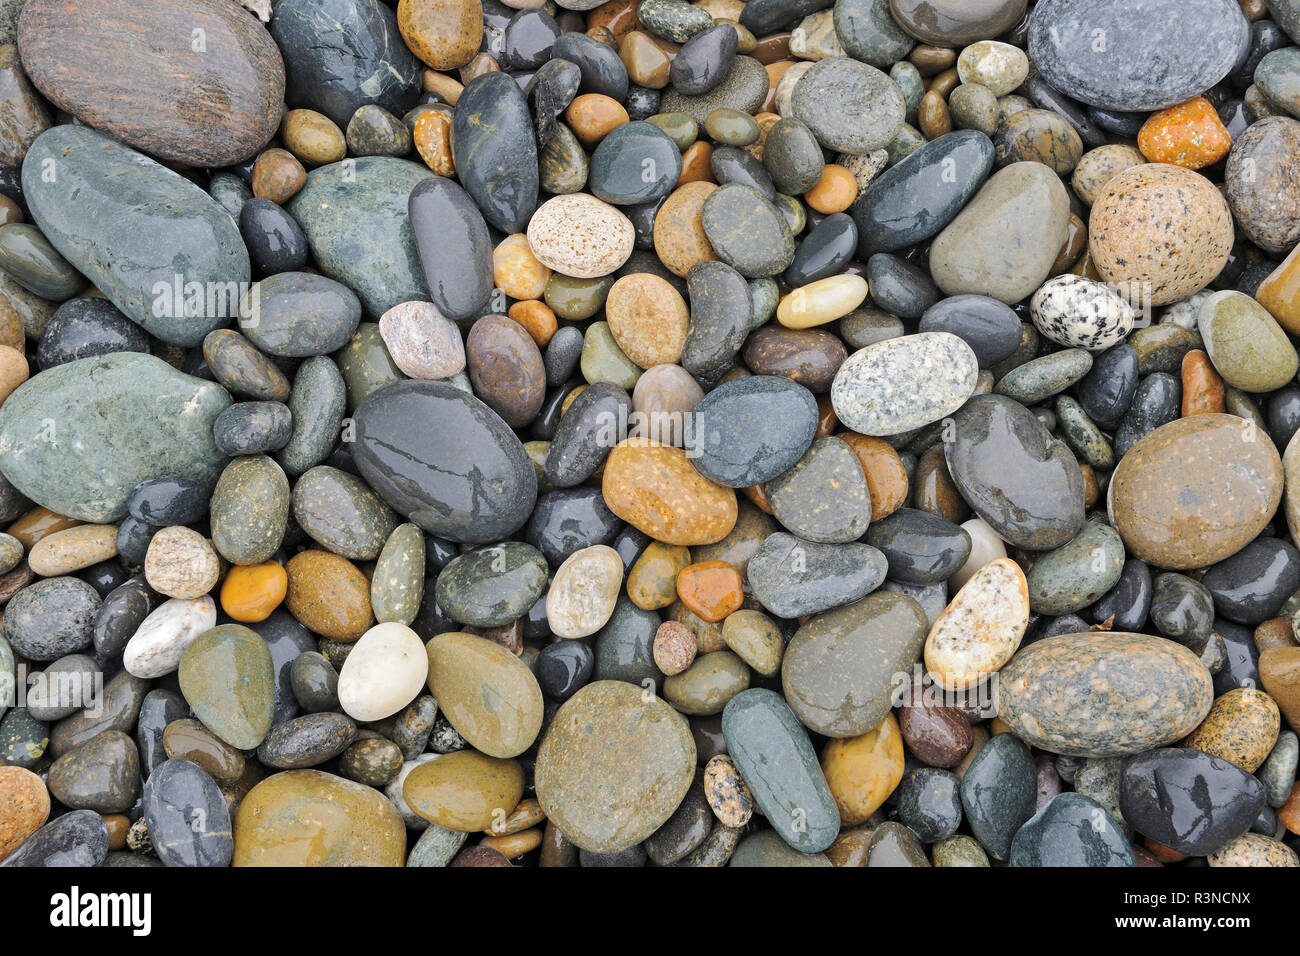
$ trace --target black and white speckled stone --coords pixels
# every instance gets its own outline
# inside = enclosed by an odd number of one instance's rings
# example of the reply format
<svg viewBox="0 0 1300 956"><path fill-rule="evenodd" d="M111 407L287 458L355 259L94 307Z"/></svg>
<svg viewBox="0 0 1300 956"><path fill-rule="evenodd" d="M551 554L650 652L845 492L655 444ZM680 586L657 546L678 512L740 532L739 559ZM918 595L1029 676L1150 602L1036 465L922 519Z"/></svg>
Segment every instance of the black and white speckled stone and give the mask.
<svg viewBox="0 0 1300 956"><path fill-rule="evenodd" d="M837 371L831 387L832 404L843 426L865 435L888 436L922 427L955 412L975 391L980 367L975 354L963 340L948 332L926 332L878 342L853 354Z"/></svg>
<svg viewBox="0 0 1300 956"><path fill-rule="evenodd" d="M1116 293L1102 283L1080 276L1065 274L1048 280L1034 294L1030 303L1031 317L1036 327L1045 337L1064 346L1102 351L1122 342L1133 329L1135 314L1133 307Z"/></svg>

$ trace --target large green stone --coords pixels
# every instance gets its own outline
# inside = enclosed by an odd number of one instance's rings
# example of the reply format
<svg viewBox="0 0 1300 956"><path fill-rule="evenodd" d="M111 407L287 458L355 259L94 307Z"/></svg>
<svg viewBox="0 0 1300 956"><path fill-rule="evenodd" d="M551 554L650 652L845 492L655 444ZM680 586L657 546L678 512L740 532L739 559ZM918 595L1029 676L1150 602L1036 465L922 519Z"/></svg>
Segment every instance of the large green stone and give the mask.
<svg viewBox="0 0 1300 956"><path fill-rule="evenodd" d="M179 667L179 683L185 699L201 722L225 742L241 750L250 750L258 747L270 729L273 716L275 677L270 651L265 641L254 631L241 625L227 624L204 631L184 650Z"/></svg>
<svg viewBox="0 0 1300 956"><path fill-rule="evenodd" d="M26 496L60 514L95 523L113 522L125 516L127 495L141 481L167 476L196 478L208 483L214 482L224 460L212 437L213 421L232 401L220 385L184 374L159 359L142 353L124 352L77 360L39 373L15 390L0 409L0 472Z"/></svg>

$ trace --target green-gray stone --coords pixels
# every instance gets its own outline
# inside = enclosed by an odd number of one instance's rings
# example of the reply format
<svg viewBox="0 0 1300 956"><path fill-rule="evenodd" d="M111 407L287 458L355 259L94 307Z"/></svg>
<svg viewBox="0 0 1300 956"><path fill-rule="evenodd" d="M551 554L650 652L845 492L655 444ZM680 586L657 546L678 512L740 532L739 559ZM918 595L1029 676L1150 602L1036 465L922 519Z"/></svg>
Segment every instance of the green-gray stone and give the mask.
<svg viewBox="0 0 1300 956"><path fill-rule="evenodd" d="M126 351L78 360L38 373L13 392L0 408L0 470L26 496L60 514L94 523L113 522L125 516L127 495L144 480L168 476L182 476L213 483L224 460L212 437L213 421L232 401L222 386L184 374L150 355Z"/></svg>
<svg viewBox="0 0 1300 956"><path fill-rule="evenodd" d="M658 613L637 607L625 594L620 594L610 619L596 637L594 675L594 680L619 680L642 686L660 686L664 679L653 660L653 643L660 621Z"/></svg>
<svg viewBox="0 0 1300 956"><path fill-rule="evenodd" d="M739 183L729 183L713 191L704 202L701 211L701 224L707 238L720 259L748 278L772 276L784 271L793 258L795 247L793 233L781 212L753 187Z"/></svg>
<svg viewBox="0 0 1300 956"><path fill-rule="evenodd" d="M429 293L416 251L407 211L408 198L416 183L435 175L423 165L387 156L368 156L319 167L308 174L306 184L285 207L301 226L322 272L348 286L358 295L368 316L375 319L399 303L414 300L429 301Z"/></svg>
<svg viewBox="0 0 1300 956"><path fill-rule="evenodd" d="M765 67L752 57L738 54L720 85L705 93L696 95L682 94L672 88L664 90L660 103L660 111L664 113L680 112L689 115L699 126L703 125L709 113L718 108L730 108L753 114L758 112L769 91L769 80Z"/></svg>
<svg viewBox="0 0 1300 956"><path fill-rule="evenodd" d="M917 41L901 29L889 11L890 0L839 0L834 4L833 19L836 34L847 55L882 70L888 69L908 55Z"/></svg>
<svg viewBox="0 0 1300 956"><path fill-rule="evenodd" d="M554 195L573 193L582 190L587 181L589 165L587 155L576 137L564 123L555 123L551 139L539 154L539 175L541 188Z"/></svg>
<svg viewBox="0 0 1300 956"><path fill-rule="evenodd" d="M507 541L460 555L445 566L438 576L436 590L437 603L450 618L463 624L479 627L498 627L512 622L525 615L547 589L548 565L542 553L532 546L518 541Z"/></svg>
<svg viewBox="0 0 1300 956"><path fill-rule="evenodd" d="M748 689L730 700L723 712L722 729L728 750L761 811L782 839L794 849L806 853L818 853L831 846L839 832L839 812L804 727L780 695L768 689Z"/></svg>
<svg viewBox="0 0 1300 956"><path fill-rule="evenodd" d="M126 813L141 796L140 762L136 743L127 733L110 729L59 757L50 768L48 780L51 794L63 805L72 809L88 809L107 814Z"/></svg>
<svg viewBox="0 0 1300 956"><path fill-rule="evenodd" d="M241 750L250 750L259 746L270 730L273 715L275 678L270 650L258 634L243 625L229 624L215 627L199 635L183 652L179 668L179 683L183 695L199 720L226 743Z"/></svg>
<svg viewBox="0 0 1300 956"><path fill-rule="evenodd" d="M640 376L643 370L627 357L615 340L606 321L598 321L588 326L580 359L580 370L588 385L603 381L612 382L630 393Z"/></svg>
<svg viewBox="0 0 1300 956"><path fill-rule="evenodd" d="M405 376L394 362L383 341L377 323L363 321L348 344L333 357L345 385L347 412L353 412L368 395L386 385L405 380Z"/></svg>
<svg viewBox="0 0 1300 956"><path fill-rule="evenodd" d="M687 670L665 679L663 691L664 696L679 712L692 716L706 716L719 713L732 698L749 687L750 670L741 658L730 650L712 652L698 656Z"/></svg>
<svg viewBox="0 0 1300 956"><path fill-rule="evenodd" d="M1026 406L1034 405L1064 390L1084 377L1092 367L1093 358L1087 350L1077 348L1058 351L1032 360L1014 369L998 382L995 389L996 393L1006 395Z"/></svg>
<svg viewBox="0 0 1300 956"><path fill-rule="evenodd" d="M769 277L750 279L748 284L753 312L752 328L756 329L767 323L775 313L780 295L778 286L775 280Z"/></svg>
<svg viewBox="0 0 1300 956"><path fill-rule="evenodd" d="M681 0L642 0L637 9L637 17L647 32L668 41L681 44L714 25L713 19L706 10Z"/></svg>
<svg viewBox="0 0 1300 956"><path fill-rule="evenodd" d="M1116 819L1095 801L1079 793L1058 793L1030 820L1019 829L1012 842L1010 857L1011 865L1019 867L1135 867L1137 862L1129 841Z"/></svg>
<svg viewBox="0 0 1300 956"><path fill-rule="evenodd" d="M1255 83L1273 106L1291 115L1300 117L1300 50L1290 46L1267 53L1259 62L1253 76Z"/></svg>
<svg viewBox="0 0 1300 956"><path fill-rule="evenodd" d="M422 529L411 523L405 523L397 526L389 536L378 557L371 582L371 606L377 623L398 622L409 626L415 618L422 600L425 565L425 545Z"/></svg>
<svg viewBox="0 0 1300 956"><path fill-rule="evenodd" d="M1138 354L1140 376L1146 376L1154 372L1164 372L1176 375L1180 374L1182 359L1189 350L1204 348L1201 335L1195 330L1185 329L1173 323L1162 323L1137 329L1129 336L1128 343Z"/></svg>
<svg viewBox="0 0 1300 956"><path fill-rule="evenodd" d="M85 286L85 279L54 248L36 227L26 223L13 222L0 227L0 267L22 286L37 296L61 302L73 296Z"/></svg>
<svg viewBox="0 0 1300 956"><path fill-rule="evenodd" d="M267 456L253 455L233 458L221 474L211 498L210 523L213 545L221 556L234 565L254 565L270 560L283 543L288 522L290 495L289 482L280 466Z"/></svg>
<svg viewBox="0 0 1300 956"><path fill-rule="evenodd" d="M316 713L290 719L276 725L266 736L257 749L258 760L266 766L281 770L302 769L316 766L339 755L355 740L357 728L352 719L340 713Z"/></svg>
<svg viewBox="0 0 1300 956"><path fill-rule="evenodd" d="M970 83L958 85L949 95L948 103L954 126L959 129L975 129L992 138L997 129L999 118L999 103L997 97L986 87L980 84Z"/></svg>
<svg viewBox="0 0 1300 956"><path fill-rule="evenodd" d="M59 253L113 302L128 317L167 343L189 347L198 344L208 333L239 312L241 295L251 277L248 253L235 223L225 209L196 185L153 160L86 126L67 124L49 128L32 145L23 164L23 190L36 225ZM57 176L47 176L48 169L57 169Z"/></svg>
<svg viewBox="0 0 1300 956"><path fill-rule="evenodd" d="M833 865L824 853L804 853L796 850L786 843L775 830L765 830L745 837L738 845L730 858L729 867L829 867Z"/></svg>
<svg viewBox="0 0 1300 956"><path fill-rule="evenodd" d="M1093 800L1105 810L1123 829L1127 829L1120 806L1121 781L1123 770L1123 760L1119 758L1086 758L1081 766L1076 770L1073 783L1076 792Z"/></svg>
<svg viewBox="0 0 1300 956"><path fill-rule="evenodd" d="M817 733L840 738L860 735L875 729L891 710L897 674L909 674L920 656L930 624L925 611L914 599L901 593L880 591L847 606L815 615L797 631L787 647L782 666L782 684L787 702L804 725Z"/></svg>
<svg viewBox="0 0 1300 956"><path fill-rule="evenodd" d="M1275 808L1281 807L1288 801L1295 782L1297 763L1300 758L1300 740L1294 732L1283 729L1279 735L1275 745L1257 774L1265 789L1268 806Z"/></svg>
<svg viewBox="0 0 1300 956"><path fill-rule="evenodd" d="M49 320L59 305L30 292L5 273L0 270L0 305L7 305L18 316L26 338L34 342L38 342Z"/></svg>
<svg viewBox="0 0 1300 956"><path fill-rule="evenodd" d="M1109 469L1115 464L1114 451L1109 439L1096 423L1091 419L1078 401L1071 396L1058 395L1055 406L1058 424L1064 439L1076 456L1094 468Z"/></svg>
<svg viewBox="0 0 1300 956"><path fill-rule="evenodd" d="M962 778L961 796L964 812L973 834L990 856L998 860L1006 860L1010 854L1011 842L1016 832L1034 814L1037 786L1037 775L1034 761L1026 744L1011 732L993 736L970 763Z"/></svg>
<svg viewBox="0 0 1300 956"><path fill-rule="evenodd" d="M297 524L315 541L327 550L351 560L372 560L377 558L389 536L399 523L398 517L370 487L358 477L328 465L318 465L301 475L294 487L291 498L292 513Z"/></svg>
<svg viewBox="0 0 1300 956"><path fill-rule="evenodd" d="M694 119L684 113L675 113L661 112L648 118L647 122L658 127L673 140L679 151L683 152L697 140L699 133L699 126Z"/></svg>
<svg viewBox="0 0 1300 956"><path fill-rule="evenodd" d="M924 868L932 866L920 842L910 829L898 822L888 821L880 825L873 831L866 850L866 867L903 867Z"/></svg>
<svg viewBox="0 0 1300 956"><path fill-rule="evenodd" d="M1295 377L1300 360L1286 333L1268 311L1247 294L1226 289L1209 297L1201 307L1197 325L1206 350L1215 369L1228 385L1253 393L1273 391L1285 385Z"/></svg>
<svg viewBox="0 0 1300 956"><path fill-rule="evenodd" d="M893 65L889 71L889 76L899 88L904 96L906 111L906 122L916 125L919 104L925 92L922 76L917 68L909 61L903 60Z"/></svg>
<svg viewBox="0 0 1300 956"><path fill-rule="evenodd" d="M468 834L447 829L431 822L409 852L406 867L446 867L467 839Z"/></svg>
<svg viewBox="0 0 1300 956"><path fill-rule="evenodd" d="M314 356L304 361L296 372L288 405L292 416L293 430L288 443L275 456L288 475L297 476L327 458L340 436L340 428L347 403L344 379L335 362L328 356Z"/></svg>
<svg viewBox="0 0 1300 956"><path fill-rule="evenodd" d="M409 152L412 144L412 132L401 119L376 104L367 104L360 107L349 120L346 130L346 137L349 154L355 157L370 156L387 156L400 157Z"/></svg>
<svg viewBox="0 0 1300 956"><path fill-rule="evenodd" d="M935 844L932 849L934 867L990 867L987 855L976 840L964 834L957 834Z"/></svg>
<svg viewBox="0 0 1300 956"><path fill-rule="evenodd" d="M1077 611L1097 601L1116 584L1122 571L1125 558L1124 544L1118 533L1104 522L1095 519L1087 522L1079 533L1065 545L1039 555L1027 576L1031 612L1041 614L1060 615Z"/></svg>
<svg viewBox="0 0 1300 956"><path fill-rule="evenodd" d="M32 717L25 707L16 707L9 710L0 721L0 765L11 765L31 769L39 763L49 744L49 725Z"/></svg>
<svg viewBox="0 0 1300 956"><path fill-rule="evenodd" d="M794 466L766 484L767 500L776 519L796 536L820 543L842 543L858 539L867 531L871 514L869 490L857 456L842 439L832 436L825 436L814 440L813 444Z"/></svg>

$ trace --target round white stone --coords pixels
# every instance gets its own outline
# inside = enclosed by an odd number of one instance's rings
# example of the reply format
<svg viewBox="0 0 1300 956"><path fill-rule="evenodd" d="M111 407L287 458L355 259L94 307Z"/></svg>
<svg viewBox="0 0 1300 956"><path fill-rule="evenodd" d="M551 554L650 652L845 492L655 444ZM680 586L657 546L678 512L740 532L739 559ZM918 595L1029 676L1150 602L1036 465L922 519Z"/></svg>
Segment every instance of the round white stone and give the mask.
<svg viewBox="0 0 1300 956"><path fill-rule="evenodd" d="M372 627L358 640L349 653L340 672L337 690L339 701L345 713L359 721L375 721L388 717L405 707L424 689L428 667L428 657L423 643L411 628L397 622L387 622Z"/></svg>

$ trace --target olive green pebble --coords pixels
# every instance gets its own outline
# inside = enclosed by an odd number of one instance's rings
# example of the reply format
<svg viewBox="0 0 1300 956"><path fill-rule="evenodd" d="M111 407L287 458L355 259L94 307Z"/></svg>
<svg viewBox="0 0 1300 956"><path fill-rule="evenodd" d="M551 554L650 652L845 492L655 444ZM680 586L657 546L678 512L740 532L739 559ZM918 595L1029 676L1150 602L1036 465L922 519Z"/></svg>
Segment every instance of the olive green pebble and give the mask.
<svg viewBox="0 0 1300 956"><path fill-rule="evenodd" d="M895 165L926 143L925 137L912 124L904 123L886 149L890 166Z"/></svg>
<svg viewBox="0 0 1300 956"><path fill-rule="evenodd" d="M948 104L955 127L961 129L973 129L992 137L997 128L999 120L999 102L992 92L981 84L961 84L949 93Z"/></svg>
<svg viewBox="0 0 1300 956"><path fill-rule="evenodd" d="M574 278L555 272L548 281L542 297L559 319L574 321L589 319L603 308L610 289L616 280L614 276L607 276L591 279Z"/></svg>
<svg viewBox="0 0 1300 956"><path fill-rule="evenodd" d="M393 742L382 737L376 736L358 740L349 745L339 758L339 769L343 776L368 786L381 787L391 782L400 771L403 761L401 749Z"/></svg>
<svg viewBox="0 0 1300 956"><path fill-rule="evenodd" d="M715 142L738 147L744 147L752 144L758 140L761 130L754 117L739 110L724 107L715 109L707 115L704 128Z"/></svg>
<svg viewBox="0 0 1300 956"><path fill-rule="evenodd" d="M1065 440L1076 456L1094 468L1110 469L1115 463L1113 448L1102 430L1092 421L1077 400L1067 395L1058 395L1055 408L1059 426Z"/></svg>
<svg viewBox="0 0 1300 956"><path fill-rule="evenodd" d="M781 214L786 221L792 236L798 236L803 230L807 221L805 207L799 200L787 195L778 193L774 196L773 204Z"/></svg>
<svg viewBox="0 0 1300 956"><path fill-rule="evenodd" d="M1009 373L997 383L995 390L998 394L1006 395L1026 406L1031 406L1063 391L1080 380L1090 371L1093 361L1091 354L1086 349L1066 349L1037 358L1025 363Z"/></svg>
<svg viewBox="0 0 1300 956"><path fill-rule="evenodd" d="M723 622L722 637L727 646L750 667L763 676L770 677L776 674L780 668L784 647L784 643L779 627L766 615L756 610L739 610L728 616Z"/></svg>
<svg viewBox="0 0 1300 956"><path fill-rule="evenodd" d="M0 533L0 574L6 573L16 567L23 558L24 552L21 542L9 534Z"/></svg>
<svg viewBox="0 0 1300 956"><path fill-rule="evenodd" d="M1225 389L1225 408L1227 412L1250 421L1260 433L1267 433L1267 426L1265 418L1256 401L1249 394L1228 385Z"/></svg>
<svg viewBox="0 0 1300 956"><path fill-rule="evenodd" d="M756 329L767 323L775 313L780 296L779 287L776 281L768 276L749 280L749 288L753 314L752 328Z"/></svg>
<svg viewBox="0 0 1300 956"><path fill-rule="evenodd" d="M545 191L554 195L563 195L581 191L586 184L589 168L589 160L575 134L563 123L556 123L551 139L539 154L539 181Z"/></svg>
<svg viewBox="0 0 1300 956"><path fill-rule="evenodd" d="M378 557L371 582L371 604L377 623L394 622L410 625L415 618L421 602L425 567L425 544L422 530L416 524L404 523L395 528L389 536Z"/></svg>
<svg viewBox="0 0 1300 956"><path fill-rule="evenodd" d="M590 384L605 381L613 382L629 392L633 389L643 370L628 358L614 339L607 321L591 323L586 332L580 362L580 369L585 380Z"/></svg>
<svg viewBox="0 0 1300 956"><path fill-rule="evenodd" d="M699 133L699 126L692 117L685 113L679 112L655 114L646 121L655 126L665 133L674 143L682 153L697 140Z"/></svg>
<svg viewBox="0 0 1300 956"><path fill-rule="evenodd" d="M987 855L977 842L972 837L958 834L947 838L937 843L932 848L934 867L990 867Z"/></svg>

